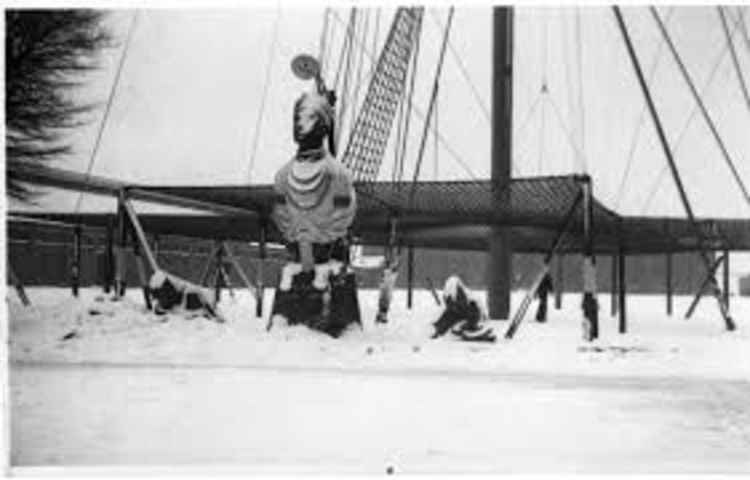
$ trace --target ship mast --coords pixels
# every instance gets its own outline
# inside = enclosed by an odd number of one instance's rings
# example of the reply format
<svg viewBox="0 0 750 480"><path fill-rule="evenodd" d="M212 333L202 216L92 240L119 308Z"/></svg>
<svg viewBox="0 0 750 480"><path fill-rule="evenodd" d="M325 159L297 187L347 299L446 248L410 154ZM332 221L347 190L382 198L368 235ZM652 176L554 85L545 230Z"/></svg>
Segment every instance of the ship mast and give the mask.
<svg viewBox="0 0 750 480"><path fill-rule="evenodd" d="M493 7L492 90L491 165L491 180L498 186L496 202L503 205L508 205L510 198L508 187L511 179L511 146L513 92L512 88L513 34L513 7ZM509 227L492 226L488 241L489 247L488 251L489 257L487 277L488 281L488 295L487 300L490 319L509 319L510 295L512 283L512 241Z"/></svg>

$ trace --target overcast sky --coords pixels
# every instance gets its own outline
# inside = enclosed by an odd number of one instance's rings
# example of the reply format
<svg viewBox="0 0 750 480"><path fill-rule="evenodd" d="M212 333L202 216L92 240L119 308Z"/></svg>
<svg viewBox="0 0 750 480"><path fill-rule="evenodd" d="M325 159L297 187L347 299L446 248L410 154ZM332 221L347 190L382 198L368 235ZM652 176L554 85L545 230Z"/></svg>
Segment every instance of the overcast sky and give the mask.
<svg viewBox="0 0 750 480"><path fill-rule="evenodd" d="M129 25L135 17L133 36L92 173L134 182L191 185L266 183L295 150L291 137L291 110L294 99L311 85L293 78L288 63L299 52L317 53L325 9L297 8L152 10L112 11L109 22L122 44L105 55L102 70L93 76L82 96L104 103L110 91ZM514 176L561 174L587 171L593 175L596 196L610 207L627 214L684 215L669 172L662 172L667 165L648 115L645 119L626 181L621 188L630 148L644 103L612 12L607 7L521 8L516 8L514 96ZM697 215L746 218L750 212L702 118L695 116L675 155ZM489 176L490 125L452 53L448 54L440 85L438 120L440 131L476 177ZM750 118L729 56L726 52L704 99L744 180L750 183ZM679 7L672 11L667 26L697 85L702 89L713 64L726 45L715 7ZM490 102L491 10L488 6L457 8L450 40L486 109ZM650 85L670 141L674 143L695 105L668 51L664 48ZM416 103L426 110L447 8L426 11L418 71ZM651 69L661 38L646 7L623 9L646 74ZM438 148L436 161L431 141L421 179L460 179L471 175L443 148ZM89 126L76 134L76 153L58 166L79 171L86 169L103 108ZM72 210L77 195L57 192L42 200L42 208ZM335 30L332 50L337 56L348 9L335 9L328 22ZM737 50L746 76L750 78L750 50L737 29ZM423 122L415 118L407 171L413 163ZM379 41L384 39L394 11L390 7L381 10ZM110 208L111 202L86 196L82 210ZM389 179L394 157L390 146L380 176ZM270 80L262 122L258 123L269 64ZM549 97L532 108L539 96L543 78L547 78ZM256 128L260 128L252 168L249 172ZM374 9L369 12L371 39L376 16ZM646 197L656 183L660 187L649 203ZM277 44L271 49L276 21L278 25ZM659 7L664 18L670 7Z"/></svg>

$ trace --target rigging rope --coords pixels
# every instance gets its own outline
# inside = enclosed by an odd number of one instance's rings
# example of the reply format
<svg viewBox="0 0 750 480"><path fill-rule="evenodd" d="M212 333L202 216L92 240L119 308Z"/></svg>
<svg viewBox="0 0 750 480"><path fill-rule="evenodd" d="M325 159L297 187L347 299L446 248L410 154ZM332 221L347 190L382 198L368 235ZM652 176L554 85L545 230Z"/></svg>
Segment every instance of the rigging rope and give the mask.
<svg viewBox="0 0 750 480"><path fill-rule="evenodd" d="M724 159L731 171L743 194L749 206L750 204L750 195L735 166L734 162L729 154L712 118L711 118L700 95L697 91L692 80L673 43L669 34L656 9L652 6L650 12L657 23L660 31L682 73L683 76L710 130L722 153ZM731 42L731 36L727 29L728 40Z"/></svg>
<svg viewBox="0 0 750 480"><path fill-rule="evenodd" d="M576 7L575 26L576 24L576 40L578 79L579 90L578 92L580 115L579 138L582 156L581 157L581 161L583 165L584 172L587 172L587 163L583 155L585 151L585 104L583 82L583 58L582 35L582 31L580 15L581 15L580 7Z"/></svg>
<svg viewBox="0 0 750 480"><path fill-rule="evenodd" d="M321 75L323 75L325 62L327 61L327 56L326 52L327 44L327 39L329 27L329 12L330 8L326 7L324 11L323 20L323 25L319 42L319 49L318 60L321 70Z"/></svg>
<svg viewBox="0 0 750 480"><path fill-rule="evenodd" d="M478 178L472 171L463 159L450 144L444 136L439 130L435 131L434 127L431 126L432 131L438 135L441 145L449 154L452 159L461 166L471 179L478 180ZM423 110L414 102L408 104L409 108L409 112L413 114L423 122L425 121L425 115ZM367 46L361 44L357 42L356 46L365 51L369 58L374 59L375 57L373 53L368 50ZM334 10L333 15L334 19L341 24L345 23Z"/></svg>
<svg viewBox="0 0 750 480"><path fill-rule="evenodd" d="M576 145L573 134L565 125L559 109L551 93L548 91L544 98L551 104L560 128L564 132L571 147L573 149L579 160L579 164L583 172L587 172L587 160L585 154L580 147Z"/></svg>
<svg viewBox="0 0 750 480"><path fill-rule="evenodd" d="M355 121L341 162L348 167L357 181L373 181L377 179L384 153L399 103L402 99L408 75L408 65L413 47L413 32L421 22L423 9L417 7L411 8L400 7L396 13L383 49L379 57L375 74L371 81L362 106ZM362 44L355 39L356 45L363 49Z"/></svg>
<svg viewBox="0 0 750 480"><path fill-rule="evenodd" d="M491 124L491 115L490 110L482 99L475 84L472 80L468 72L452 42L448 39L448 47L455 62L458 67L461 74L466 82L469 86L475 100L488 123ZM437 12L433 9L431 11L433 21L438 28L442 31L443 27L439 21Z"/></svg>
<svg viewBox="0 0 750 480"><path fill-rule="evenodd" d="M353 39L356 33L357 16L358 10L355 6L351 10L349 24L350 27L347 33L347 44L345 68L342 80L342 85L339 103L339 113L334 134L335 138L334 144L336 147L336 151L339 151L339 146L341 135L344 130L344 115L347 110L347 105L349 102L349 87L352 71L352 60L354 51L353 46Z"/></svg>
<svg viewBox="0 0 750 480"><path fill-rule="evenodd" d="M86 182L88 183L95 161L97 157L103 136L120 81L123 68L132 39L135 26L140 14L140 10L136 10L130 23L126 39L118 65L102 118L99 126L90 158L86 170ZM84 194L81 190L77 198L74 211L78 214Z"/></svg>
<svg viewBox="0 0 750 480"><path fill-rule="evenodd" d="M403 107L405 103L411 108L413 101L418 62L421 42L422 24L423 20L421 16L414 32L414 49L411 61L411 76L408 88L406 102L400 102L401 110L404 115L401 134L399 151L400 155L397 160L398 168L398 172L397 181L402 181L403 179L406 154L411 115L409 115L409 111L404 112Z"/></svg>
<svg viewBox="0 0 750 480"><path fill-rule="evenodd" d="M750 110L750 96L737 56L732 38L729 31L725 14L723 9L721 6L717 6L717 12L718 11L721 23L729 49L737 77L748 109Z"/></svg>
<svg viewBox="0 0 750 480"><path fill-rule="evenodd" d="M738 5L737 9L737 13L741 28L741 30L747 50L748 54L750 54L750 36L748 33L748 29L745 23L744 16L744 8Z"/></svg>
<svg viewBox="0 0 750 480"><path fill-rule="evenodd" d="M413 176L412 182L411 199L414 196L416 184L418 180L424 153L424 149L427 141L429 124L433 113L438 91L440 77L444 61L447 45L455 9L450 6L442 44L439 56L438 63L434 79L432 94L428 107L427 116L424 127L415 169Z"/></svg>
<svg viewBox="0 0 750 480"><path fill-rule="evenodd" d="M256 123L252 147L246 177L249 182L251 178L258 146L265 108L274 62L274 55L278 41L278 34L282 8L278 7L274 23L273 30L272 40L269 48L268 61L266 68L266 73L261 98L261 102Z"/></svg>
<svg viewBox="0 0 750 480"><path fill-rule="evenodd" d="M617 191L615 203L615 211L619 208L627 181L630 173L635 154L636 148L639 142L641 132L646 118L647 108L644 104L641 109L637 122L635 130L632 137L628 153L626 166ZM657 47L657 51L649 68L647 81L651 83L654 79L655 74L660 63L662 57L664 42L660 41ZM674 7L670 7L665 18L665 23L668 23L674 11Z"/></svg>
<svg viewBox="0 0 750 480"><path fill-rule="evenodd" d="M545 14L544 18L543 37L541 48L542 50L541 60L542 66L542 82L540 95L545 96L548 91L547 69L548 67L547 57L549 22L549 17ZM540 117L540 136L537 169L537 175L541 175L542 169L543 159L545 151L545 140L546 106L546 99L542 103L542 109Z"/></svg>
<svg viewBox="0 0 750 480"><path fill-rule="evenodd" d="M710 72L701 90L701 96L705 97L716 76L721 65L728 51L728 46L724 44L715 59ZM644 215L648 210L656 192L657 192L668 170L668 165L664 165L660 171L648 192L640 214ZM698 105L694 105L687 119L683 125L674 144L673 150L676 155L693 120L699 111ZM730 34L734 35L739 25L736 21Z"/></svg>

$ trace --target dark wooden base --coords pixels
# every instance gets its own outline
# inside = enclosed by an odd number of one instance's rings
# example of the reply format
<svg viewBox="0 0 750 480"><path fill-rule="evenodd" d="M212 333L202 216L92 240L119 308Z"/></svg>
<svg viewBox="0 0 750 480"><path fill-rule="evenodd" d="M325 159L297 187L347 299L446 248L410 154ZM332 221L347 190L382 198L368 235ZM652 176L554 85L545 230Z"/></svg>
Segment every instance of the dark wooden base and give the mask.
<svg viewBox="0 0 750 480"><path fill-rule="evenodd" d="M291 289L284 291L277 288L274 298L271 316L278 315L283 316L287 321L289 325L302 324L314 329L324 332L333 337L337 337L352 323L361 324L361 319L358 301L356 279L354 273L345 273L332 277L328 290L318 290L312 284L314 272L301 272L293 277Z"/></svg>

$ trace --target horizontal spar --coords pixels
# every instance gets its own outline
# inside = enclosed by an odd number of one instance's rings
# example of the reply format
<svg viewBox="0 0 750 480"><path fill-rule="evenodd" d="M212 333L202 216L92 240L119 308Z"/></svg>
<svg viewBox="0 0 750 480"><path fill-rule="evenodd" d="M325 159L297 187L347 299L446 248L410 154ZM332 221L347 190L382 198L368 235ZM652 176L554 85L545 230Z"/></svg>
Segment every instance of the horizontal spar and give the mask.
<svg viewBox="0 0 750 480"><path fill-rule="evenodd" d="M40 168L21 165L8 166L8 173L13 174L18 180L38 185L75 191L117 197L122 190L126 190L128 198L172 206L202 210L222 215L228 215L246 217L258 217L258 212L237 207L154 191L144 189L138 185L133 185L99 176L94 176L50 167Z"/></svg>

